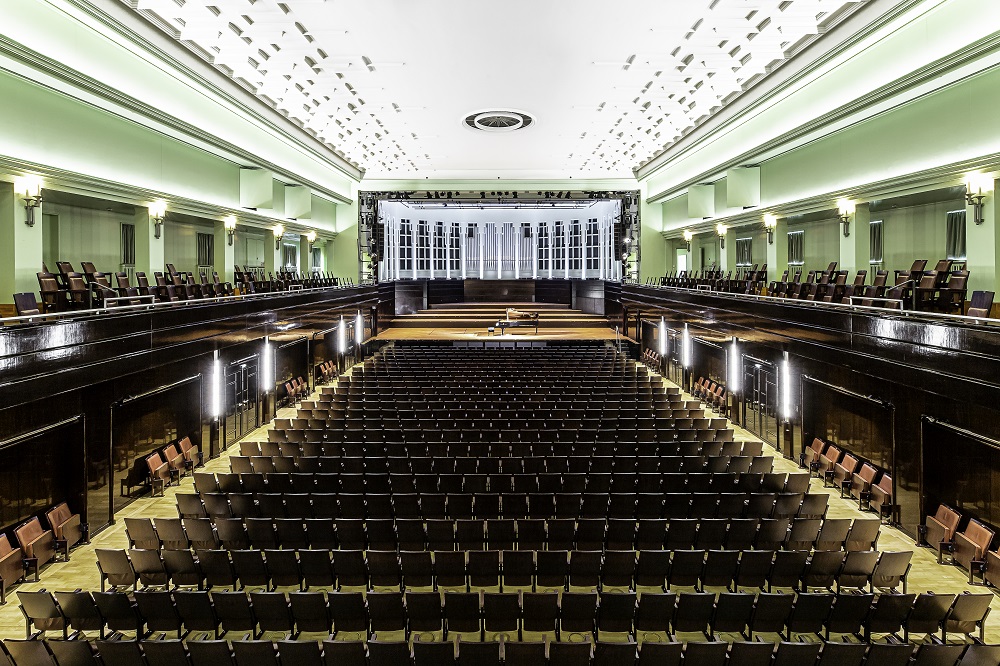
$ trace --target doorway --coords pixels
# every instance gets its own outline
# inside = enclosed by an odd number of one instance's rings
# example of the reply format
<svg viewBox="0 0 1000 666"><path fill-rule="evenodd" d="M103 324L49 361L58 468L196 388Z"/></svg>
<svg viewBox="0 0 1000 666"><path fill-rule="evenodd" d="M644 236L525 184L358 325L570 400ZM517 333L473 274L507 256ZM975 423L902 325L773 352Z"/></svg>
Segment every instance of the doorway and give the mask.
<svg viewBox="0 0 1000 666"><path fill-rule="evenodd" d="M229 444L237 441L258 427L260 422L259 381L259 360L256 355L231 363L226 370L224 393L225 406L224 404L225 423L222 447L226 448Z"/></svg>
<svg viewBox="0 0 1000 666"><path fill-rule="evenodd" d="M775 366L769 362L747 355L742 355L744 398L743 405L743 426L769 444L776 446L778 435L777 404L777 374Z"/></svg>

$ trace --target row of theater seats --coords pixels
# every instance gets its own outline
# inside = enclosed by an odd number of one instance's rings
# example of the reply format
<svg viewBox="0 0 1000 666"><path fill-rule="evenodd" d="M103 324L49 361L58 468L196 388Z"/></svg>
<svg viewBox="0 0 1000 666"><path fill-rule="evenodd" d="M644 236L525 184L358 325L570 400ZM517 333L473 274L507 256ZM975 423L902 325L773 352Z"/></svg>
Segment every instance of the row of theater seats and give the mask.
<svg viewBox="0 0 1000 666"><path fill-rule="evenodd" d="M954 561L969 571L970 584L976 573L982 574L986 582L996 586L1000 583L1000 548L990 552L989 547L995 535L994 531L976 519L969 519L964 530L959 533L958 529L962 522L962 515L947 505L941 504L934 515L928 515L922 530L928 543L937 550L939 563L944 552L951 552Z"/></svg>
<svg viewBox="0 0 1000 666"><path fill-rule="evenodd" d="M191 631L217 638L230 631L251 633L255 638L265 632L324 634L337 639L377 639L391 633L419 642L428 639L492 640L498 633L515 640L542 634L553 640L581 641L608 638L675 640L692 634L714 639L716 634L734 634L753 638L760 634L775 634L787 639L794 635L835 636L871 640L872 635L909 638L914 634L947 638L948 633L970 636L983 631L991 594L803 593L685 592L681 593L583 592L371 592L160 591L146 590L127 595L119 592L41 592L19 592L28 635L38 631L111 631L176 633L178 639Z"/></svg>
<svg viewBox="0 0 1000 666"><path fill-rule="evenodd" d="M767 279L767 263L758 270L757 263L752 266L739 268L734 271L725 272L713 265L701 271L679 271L669 272L663 277L658 279L654 278L647 281L648 286L666 286L691 289L703 288L730 293L760 294Z"/></svg>
<svg viewBox="0 0 1000 666"><path fill-rule="evenodd" d="M648 519L705 518L823 518L826 512L829 496L824 494L780 493L593 493L466 494L419 494L276 493L272 491L262 493L206 493L202 495L177 494L180 517L260 517L264 512L278 514L269 517L324 518L470 519L475 517L481 520L501 518L513 519L598 518Z"/></svg>
<svg viewBox="0 0 1000 666"><path fill-rule="evenodd" d="M617 519L489 520L338 519L252 518L216 518L214 523L206 518L160 518L156 519L126 518L126 530L132 547L160 549L225 548L236 549L254 547L304 549L442 550L654 550L717 549L746 550L875 550L879 536L879 521L840 518L816 519L725 519L621 520Z"/></svg>
<svg viewBox="0 0 1000 666"><path fill-rule="evenodd" d="M648 461L647 471L629 471L614 471L614 460L602 460L590 470L586 469L587 459L577 459L560 466L569 471L547 471L549 461L543 459L505 459L511 462L506 467L536 467L532 472L459 472L454 459L426 459L436 471L415 473L405 468L413 459L397 458L396 471L376 471L389 469L389 460L329 457L305 458L258 456L232 456L230 460L231 474L262 475L265 480L279 474L294 475L295 482L312 491L367 493L392 492L497 493L522 492L698 492L706 490L753 492L761 490L766 475L769 489L783 493L788 484L788 474L772 472L772 457L715 457L707 459L676 457L653 458ZM807 485L808 476L794 474L793 483L797 490ZM739 486L742 479L748 487Z"/></svg>
<svg viewBox="0 0 1000 666"><path fill-rule="evenodd" d="M728 397L725 385L704 377L699 377L692 387L691 391L694 396L717 411L725 412L727 407Z"/></svg>
<svg viewBox="0 0 1000 666"><path fill-rule="evenodd" d="M655 438L647 439L639 433L614 437L602 435L593 441L577 441L575 434L564 435L555 430L543 433L547 441L465 441L419 441L407 431L386 431L381 438L353 433L335 440L330 440L322 427L310 425L308 429L276 431L277 435L268 435L268 442L252 442L262 447L268 444L299 444L299 454L311 457L326 456L359 457L475 457L479 458L570 457L657 457L702 455L759 456L764 448L760 442L732 441L725 435L715 434L723 440L675 440L659 441ZM447 433L441 432L440 437L450 437ZM291 454L281 454L295 457L294 449ZM397 436L404 441L390 439Z"/></svg>
<svg viewBox="0 0 1000 666"><path fill-rule="evenodd" d="M582 419L545 420L542 427L529 428L523 420L480 417L413 419L410 424L398 419L386 418L383 426L374 425L380 417L368 416L354 424L329 422L302 430L277 429L269 431L268 440L274 442L321 442L336 445L341 442L385 443L391 445L419 446L443 443L454 446L452 456L468 455L454 452L462 450L459 445L478 447L495 444L509 447L540 446L568 443L577 445L585 451L588 444L596 455L609 455L620 445L651 444L672 445L690 442L732 442L734 437L733 430L720 428L676 429L669 418L645 419L651 422L637 428L638 418L630 425L613 419L589 425ZM525 454L508 452L493 455L511 456ZM646 455L656 455L654 448ZM551 455L543 452L532 455Z"/></svg>
<svg viewBox="0 0 1000 666"><path fill-rule="evenodd" d="M88 539L88 526L82 522L80 515L72 512L64 501L44 512L45 524L37 515L18 525L13 531L18 547L12 545L6 534L0 534L0 604L5 603L8 589L22 580L29 571L37 573L61 551L68 560L70 548Z"/></svg>
<svg viewBox="0 0 1000 666"><path fill-rule="evenodd" d="M353 286L353 278L337 278L329 272L321 271L312 271L308 273L301 273L293 271L280 270L275 273L270 272L266 273L263 268L244 266L242 270L237 266L234 271L235 283L242 293L258 293L287 291L293 288L316 288Z"/></svg>
<svg viewBox="0 0 1000 666"><path fill-rule="evenodd" d="M589 589L607 591L640 589L666 590L680 588L760 589L787 588L796 590L821 589L894 589L902 584L905 590L911 552L841 551L766 551L708 550L646 551L634 551L432 551L320 550L258 549L219 550L98 550L98 563L103 585L156 587L165 585L254 588L296 587L303 589L319 587L410 590L424 588L467 591L490 589L545 591Z"/></svg>
<svg viewBox="0 0 1000 666"><path fill-rule="evenodd" d="M90 642L82 640L6 640L0 657L17 666L135 666L502 666L681 666L839 666L992 666L1000 660L1000 646L972 644L950 645L927 643L915 647L907 643L789 642L645 642L641 644L610 642L583 643L532 641L515 642L504 638L488 642L462 641L448 642L352 641L236 640L191 641L169 640L101 640Z"/></svg>

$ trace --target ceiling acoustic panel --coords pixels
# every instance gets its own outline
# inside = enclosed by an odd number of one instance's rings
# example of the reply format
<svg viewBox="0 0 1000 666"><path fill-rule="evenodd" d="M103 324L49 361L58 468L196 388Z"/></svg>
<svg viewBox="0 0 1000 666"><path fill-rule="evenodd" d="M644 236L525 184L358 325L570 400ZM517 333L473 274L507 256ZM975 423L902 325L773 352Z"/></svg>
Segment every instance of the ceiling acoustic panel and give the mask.
<svg viewBox="0 0 1000 666"><path fill-rule="evenodd" d="M499 13L493 5L453 0L339 2L320 0L120 0L130 8L371 176L390 177L416 173L493 177L497 174L632 176L634 169L648 162L844 18L858 2L843 0L622 0L610 6L602 0L577 0L571 4L510 0ZM489 110L478 125L492 124L493 129L470 134L466 119Z"/></svg>

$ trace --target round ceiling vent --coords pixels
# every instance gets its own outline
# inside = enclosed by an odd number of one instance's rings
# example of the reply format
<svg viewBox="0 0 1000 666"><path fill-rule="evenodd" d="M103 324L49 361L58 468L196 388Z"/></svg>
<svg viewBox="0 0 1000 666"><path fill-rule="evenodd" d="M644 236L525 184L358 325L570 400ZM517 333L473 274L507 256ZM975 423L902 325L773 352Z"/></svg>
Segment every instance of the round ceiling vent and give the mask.
<svg viewBox="0 0 1000 666"><path fill-rule="evenodd" d="M527 128L533 124L534 120L530 115L521 112L508 110L489 110L470 114L466 116L463 122L469 129L488 132L510 132Z"/></svg>

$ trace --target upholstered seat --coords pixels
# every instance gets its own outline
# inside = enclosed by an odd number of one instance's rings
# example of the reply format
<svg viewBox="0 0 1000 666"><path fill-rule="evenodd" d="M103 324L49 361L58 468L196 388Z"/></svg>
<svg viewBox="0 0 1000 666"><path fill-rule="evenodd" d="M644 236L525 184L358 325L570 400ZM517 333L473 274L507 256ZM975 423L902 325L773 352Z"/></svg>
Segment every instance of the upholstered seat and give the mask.
<svg viewBox="0 0 1000 666"><path fill-rule="evenodd" d="M46 517L56 539L62 539L66 541L68 549L80 542L83 538L80 515L72 513L66 502L57 505L46 513Z"/></svg>
<svg viewBox="0 0 1000 666"><path fill-rule="evenodd" d="M842 451L836 445L830 444L826 449L819 457L819 473L824 474L828 471L833 471L837 463L839 462L842 455Z"/></svg>
<svg viewBox="0 0 1000 666"><path fill-rule="evenodd" d="M866 462L861 467L851 478L851 495L855 497L860 497L862 492L871 492L874 479L878 472L876 468Z"/></svg>
<svg viewBox="0 0 1000 666"><path fill-rule="evenodd" d="M25 558L37 557L37 564L39 568L54 557L55 550L53 531L43 529L41 522L35 516L15 529L15 535Z"/></svg>
<svg viewBox="0 0 1000 666"><path fill-rule="evenodd" d="M853 476L858 467L859 463L857 459L849 453L845 453L842 460L834 464L834 476L836 483L840 484L846 481L851 481L853 484Z"/></svg>
<svg viewBox="0 0 1000 666"><path fill-rule="evenodd" d="M0 603L5 603L6 593L9 588L23 578L24 572L21 550L14 548L10 543L6 534L0 534Z"/></svg>
<svg viewBox="0 0 1000 666"><path fill-rule="evenodd" d="M994 532L978 521L973 518L963 532L955 534L954 541L955 545L954 558L957 563L967 569L971 569L971 562L976 561L982 561L995 534Z"/></svg>
<svg viewBox="0 0 1000 666"><path fill-rule="evenodd" d="M926 541L933 548L938 548L939 543L948 543L952 542L955 531L961 519L961 515L957 512L946 505L941 504L938 508L934 516L928 516L925 523L926 531Z"/></svg>

